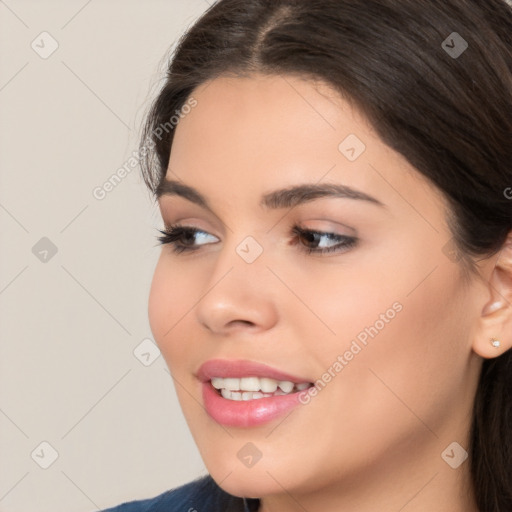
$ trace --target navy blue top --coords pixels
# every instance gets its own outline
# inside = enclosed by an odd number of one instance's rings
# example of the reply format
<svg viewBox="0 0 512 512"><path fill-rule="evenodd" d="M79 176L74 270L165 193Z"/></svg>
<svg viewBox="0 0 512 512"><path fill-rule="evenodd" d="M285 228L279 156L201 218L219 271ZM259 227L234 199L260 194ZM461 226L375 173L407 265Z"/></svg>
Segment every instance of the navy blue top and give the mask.
<svg viewBox="0 0 512 512"><path fill-rule="evenodd" d="M218 486L211 476L207 475L176 488L167 491L153 498L126 502L112 508L106 509L101 512L218 512L254 512L258 511L260 503L258 498L240 498L227 493Z"/></svg>

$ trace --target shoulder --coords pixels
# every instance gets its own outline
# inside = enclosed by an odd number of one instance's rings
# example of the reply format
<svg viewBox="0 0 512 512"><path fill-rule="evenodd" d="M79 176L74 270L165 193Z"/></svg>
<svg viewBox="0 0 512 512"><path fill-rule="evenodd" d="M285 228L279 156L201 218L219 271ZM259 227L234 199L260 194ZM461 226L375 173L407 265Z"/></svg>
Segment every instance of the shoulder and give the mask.
<svg viewBox="0 0 512 512"><path fill-rule="evenodd" d="M170 512L174 511L187 512L244 512L245 507L243 498L236 497L227 493L219 487L209 474L176 488L172 489L152 498L141 500L126 502L111 508L103 510L102 512Z"/></svg>

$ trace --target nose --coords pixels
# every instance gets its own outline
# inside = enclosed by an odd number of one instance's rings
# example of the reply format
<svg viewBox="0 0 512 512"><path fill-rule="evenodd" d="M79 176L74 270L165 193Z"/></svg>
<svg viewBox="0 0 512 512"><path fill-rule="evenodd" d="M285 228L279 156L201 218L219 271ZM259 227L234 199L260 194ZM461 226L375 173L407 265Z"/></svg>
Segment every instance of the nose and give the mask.
<svg viewBox="0 0 512 512"><path fill-rule="evenodd" d="M196 317L200 324L213 333L223 335L240 330L263 331L271 328L277 323L276 292L277 288L275 278L265 263L264 253L251 263L246 262L236 251L236 246L224 247L218 255L208 282L204 283L204 292L195 309Z"/></svg>

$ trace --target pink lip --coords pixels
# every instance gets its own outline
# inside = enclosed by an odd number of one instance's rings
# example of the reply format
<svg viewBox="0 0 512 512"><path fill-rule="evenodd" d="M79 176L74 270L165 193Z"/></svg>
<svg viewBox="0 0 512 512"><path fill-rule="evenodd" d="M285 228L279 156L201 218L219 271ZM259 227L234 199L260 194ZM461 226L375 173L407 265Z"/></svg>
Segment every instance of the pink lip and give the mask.
<svg viewBox="0 0 512 512"><path fill-rule="evenodd" d="M202 364L198 371L197 376L202 382L209 381L212 377L235 378L247 377L251 376L272 378L276 380L285 381L290 381L294 383L310 382L309 379L298 377L288 374L264 364L246 360L235 360L213 359Z"/></svg>
<svg viewBox="0 0 512 512"><path fill-rule="evenodd" d="M205 408L209 416L217 422L226 426L243 427L255 426L269 422L283 415L301 403L299 399L300 394L307 391L302 391L289 394L243 401L234 401L223 398L211 384L210 379L214 377L244 377L248 376L267 377L279 380L287 380L295 383L310 382L305 378L296 377L260 363L242 360L226 360L216 359L205 362L199 369L197 376L202 383L202 396Z"/></svg>

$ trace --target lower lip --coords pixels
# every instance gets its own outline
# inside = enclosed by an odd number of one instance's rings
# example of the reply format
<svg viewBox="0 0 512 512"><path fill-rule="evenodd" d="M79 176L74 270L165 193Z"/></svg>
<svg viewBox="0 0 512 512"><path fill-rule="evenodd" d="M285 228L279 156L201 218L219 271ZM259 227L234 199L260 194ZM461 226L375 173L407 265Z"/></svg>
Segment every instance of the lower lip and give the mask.
<svg viewBox="0 0 512 512"><path fill-rule="evenodd" d="M237 401L223 398L211 384L211 381L203 382L203 388L202 392L204 404L207 412L215 421L222 425L238 427L250 427L266 423L285 414L301 403L299 399L300 392L293 393L244 401L243 400Z"/></svg>

